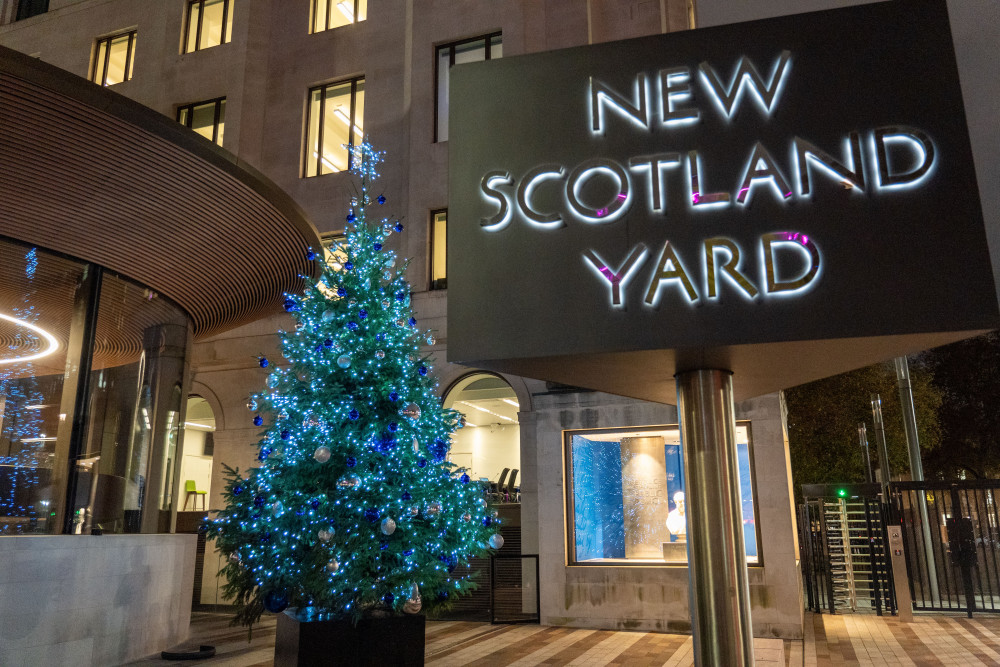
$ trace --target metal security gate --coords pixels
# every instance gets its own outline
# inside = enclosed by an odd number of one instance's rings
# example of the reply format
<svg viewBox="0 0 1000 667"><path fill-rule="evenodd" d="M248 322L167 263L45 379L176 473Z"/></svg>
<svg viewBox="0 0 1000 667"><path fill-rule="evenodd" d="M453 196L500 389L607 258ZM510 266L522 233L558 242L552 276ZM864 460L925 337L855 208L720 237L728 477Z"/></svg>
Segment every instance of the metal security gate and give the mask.
<svg viewBox="0 0 1000 667"><path fill-rule="evenodd" d="M822 485L806 485L802 488L807 501L799 509L800 547L807 606L811 611L835 613L854 612L895 613L895 599L891 585L891 571L885 547L886 538L883 508L877 498L878 487L874 485L858 485L837 487Z"/></svg>
<svg viewBox="0 0 1000 667"><path fill-rule="evenodd" d="M957 482L897 482L890 485L892 504L892 519L903 527L904 549L911 592L915 610L965 611L971 617L974 611L987 612L1000 612L1000 509L996 506L1000 496L1000 480L964 480Z"/></svg>

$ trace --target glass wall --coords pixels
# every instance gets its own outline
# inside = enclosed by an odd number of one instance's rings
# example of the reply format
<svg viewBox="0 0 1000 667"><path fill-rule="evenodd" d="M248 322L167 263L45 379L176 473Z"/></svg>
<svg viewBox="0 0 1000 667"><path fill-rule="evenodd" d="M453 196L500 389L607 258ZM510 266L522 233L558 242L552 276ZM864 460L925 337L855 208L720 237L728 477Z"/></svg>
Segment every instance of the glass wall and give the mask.
<svg viewBox="0 0 1000 667"><path fill-rule="evenodd" d="M683 452L678 426L567 431L565 435L568 523L571 562L577 564L683 564L687 563ZM755 519L754 487L750 422L737 422L736 435L743 516L744 542L748 564L759 564L759 545Z"/></svg>
<svg viewBox="0 0 1000 667"><path fill-rule="evenodd" d="M0 291L0 473L0 534L31 533L168 532L175 503L182 388L191 327L185 314L154 291L95 266L9 242L1 242L3 282Z"/></svg>
<svg viewBox="0 0 1000 667"><path fill-rule="evenodd" d="M492 374L478 373L461 378L448 392L443 403L445 407L460 411L465 416L465 425L454 434L448 460L457 466L466 468L470 476L488 486L497 502L519 502L520 430L518 419L519 405L514 390L501 378Z"/></svg>

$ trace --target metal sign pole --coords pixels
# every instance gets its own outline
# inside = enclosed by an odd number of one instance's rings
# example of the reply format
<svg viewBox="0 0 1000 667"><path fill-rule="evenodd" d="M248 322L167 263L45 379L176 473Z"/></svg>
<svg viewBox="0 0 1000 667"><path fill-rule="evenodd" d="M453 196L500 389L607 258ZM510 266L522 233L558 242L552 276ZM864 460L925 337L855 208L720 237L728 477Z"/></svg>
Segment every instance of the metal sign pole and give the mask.
<svg viewBox="0 0 1000 667"><path fill-rule="evenodd" d="M882 413L880 395L876 393L870 395L873 414L873 418L878 446L877 452L879 461L882 493L882 501L888 504L888 486L890 478L889 460Z"/></svg>
<svg viewBox="0 0 1000 667"><path fill-rule="evenodd" d="M722 370L696 370L676 374L678 407L684 462L688 528L689 593L696 665L750 666L754 664L750 603L742 520L742 508L735 437L735 410L732 387L732 373Z"/></svg>
<svg viewBox="0 0 1000 667"><path fill-rule="evenodd" d="M871 463L870 453L865 423L858 424L859 443L862 449L865 464L866 480L869 484L874 483L874 478Z"/></svg>

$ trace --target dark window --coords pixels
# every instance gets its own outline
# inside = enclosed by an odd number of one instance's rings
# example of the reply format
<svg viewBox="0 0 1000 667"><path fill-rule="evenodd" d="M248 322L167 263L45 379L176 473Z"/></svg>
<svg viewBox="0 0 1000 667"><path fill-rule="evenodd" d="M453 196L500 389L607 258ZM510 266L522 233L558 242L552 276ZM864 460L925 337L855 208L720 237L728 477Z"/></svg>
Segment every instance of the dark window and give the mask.
<svg viewBox="0 0 1000 667"><path fill-rule="evenodd" d="M132 76L137 32L133 30L104 38L98 40L91 72L91 81L103 86L108 86L130 80Z"/></svg>
<svg viewBox="0 0 1000 667"><path fill-rule="evenodd" d="M344 171L350 167L350 147L360 144L364 133L364 96L365 80L361 77L309 89L305 144L303 152L303 176L310 177Z"/></svg>
<svg viewBox="0 0 1000 667"><path fill-rule="evenodd" d="M218 99L195 103L178 108L177 121L220 146L223 142L225 119L225 98Z"/></svg>
<svg viewBox="0 0 1000 667"><path fill-rule="evenodd" d="M310 24L310 33L316 33L342 26L360 22L366 20L368 0L312 0L312 18Z"/></svg>
<svg viewBox="0 0 1000 667"><path fill-rule="evenodd" d="M435 108L435 141L446 141L448 137L448 128L449 70L453 65L494 59L502 57L502 35L498 32L437 47L435 66L436 73Z"/></svg>
<svg viewBox="0 0 1000 667"><path fill-rule="evenodd" d="M430 290L447 289L447 269L446 265L447 255L446 235L447 231L447 209L432 211L431 216L430 247Z"/></svg>
<svg viewBox="0 0 1000 667"><path fill-rule="evenodd" d="M188 53L227 43L231 41L233 19L233 8L231 0L189 0L187 8L184 47L184 52Z"/></svg>
<svg viewBox="0 0 1000 667"><path fill-rule="evenodd" d="M45 13L48 11L49 0L19 0L17 9L16 20L21 20Z"/></svg>

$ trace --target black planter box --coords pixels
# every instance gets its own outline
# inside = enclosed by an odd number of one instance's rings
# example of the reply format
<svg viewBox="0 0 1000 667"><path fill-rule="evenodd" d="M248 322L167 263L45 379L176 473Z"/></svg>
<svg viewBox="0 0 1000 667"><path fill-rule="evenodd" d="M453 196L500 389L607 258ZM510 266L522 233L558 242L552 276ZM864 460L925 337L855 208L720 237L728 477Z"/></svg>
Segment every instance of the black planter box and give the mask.
<svg viewBox="0 0 1000 667"><path fill-rule="evenodd" d="M278 616L276 631L274 667L353 666L397 666L401 667L420 666L424 665L425 635L425 616L411 615L364 619L355 626L348 620L328 620L300 621L295 615L295 610L288 610Z"/></svg>

